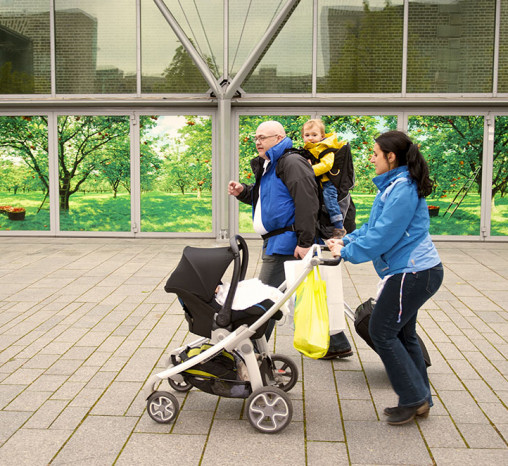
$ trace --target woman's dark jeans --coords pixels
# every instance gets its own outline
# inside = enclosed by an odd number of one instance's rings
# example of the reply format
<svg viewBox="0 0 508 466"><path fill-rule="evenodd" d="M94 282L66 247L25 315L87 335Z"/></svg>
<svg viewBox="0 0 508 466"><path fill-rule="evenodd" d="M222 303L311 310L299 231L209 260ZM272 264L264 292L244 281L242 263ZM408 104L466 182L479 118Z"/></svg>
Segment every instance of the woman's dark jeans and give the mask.
<svg viewBox="0 0 508 466"><path fill-rule="evenodd" d="M418 310L439 288L443 280L444 273L442 263L432 268L417 273L395 274L387 280L375 306L369 324L369 332L377 352L381 358L393 388L399 397L399 406L408 407L416 406L427 400L432 407L430 386L426 367L421 348L417 339L416 326ZM401 291L401 282L404 277L403 285ZM402 295L402 313L400 301Z"/></svg>

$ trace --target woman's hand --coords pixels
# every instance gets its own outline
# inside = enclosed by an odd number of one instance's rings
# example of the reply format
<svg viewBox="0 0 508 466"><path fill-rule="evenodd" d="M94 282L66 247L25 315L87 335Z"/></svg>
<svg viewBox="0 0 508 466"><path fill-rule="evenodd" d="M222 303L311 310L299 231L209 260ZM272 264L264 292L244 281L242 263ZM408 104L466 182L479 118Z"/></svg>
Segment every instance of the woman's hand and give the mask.
<svg viewBox="0 0 508 466"><path fill-rule="evenodd" d="M341 249L344 245L344 243L342 239L330 238L332 239L327 240L326 243L332 254L335 258L340 257L341 257L340 251Z"/></svg>

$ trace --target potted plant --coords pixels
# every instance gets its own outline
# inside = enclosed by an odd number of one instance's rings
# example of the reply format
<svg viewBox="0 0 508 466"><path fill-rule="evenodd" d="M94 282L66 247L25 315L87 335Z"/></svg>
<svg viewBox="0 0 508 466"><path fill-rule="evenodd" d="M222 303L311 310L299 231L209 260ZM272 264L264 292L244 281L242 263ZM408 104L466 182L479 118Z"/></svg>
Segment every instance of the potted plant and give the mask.
<svg viewBox="0 0 508 466"><path fill-rule="evenodd" d="M440 207L438 206L433 205L429 205L428 208L429 215L430 217L434 217L438 216L439 211Z"/></svg>
<svg viewBox="0 0 508 466"><path fill-rule="evenodd" d="M25 218L26 211L24 208L18 207L11 207L7 210L8 218L11 220L24 220Z"/></svg>

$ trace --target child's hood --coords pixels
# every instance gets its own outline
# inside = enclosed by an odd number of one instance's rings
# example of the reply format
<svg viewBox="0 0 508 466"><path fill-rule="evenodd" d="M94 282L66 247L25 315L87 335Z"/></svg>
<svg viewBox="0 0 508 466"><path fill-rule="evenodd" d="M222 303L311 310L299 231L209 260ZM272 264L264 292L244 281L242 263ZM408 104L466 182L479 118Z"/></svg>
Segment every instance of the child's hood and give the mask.
<svg viewBox="0 0 508 466"><path fill-rule="evenodd" d="M344 139L343 141L339 141L335 132L331 133L325 134L325 138L317 143L305 143L304 148L308 150L315 156L316 156L328 148L332 148L339 149L347 143Z"/></svg>

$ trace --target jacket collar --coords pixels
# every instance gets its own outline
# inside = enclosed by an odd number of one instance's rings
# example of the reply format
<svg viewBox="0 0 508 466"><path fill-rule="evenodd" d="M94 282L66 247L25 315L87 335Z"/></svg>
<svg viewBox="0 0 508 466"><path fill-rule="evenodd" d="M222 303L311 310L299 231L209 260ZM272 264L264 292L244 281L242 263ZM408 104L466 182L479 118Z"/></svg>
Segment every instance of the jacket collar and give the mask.
<svg viewBox="0 0 508 466"><path fill-rule="evenodd" d="M266 153L271 163L276 164L278 160L282 155L286 149L292 148L293 144L291 138L285 137L284 139L274 146L267 151Z"/></svg>
<svg viewBox="0 0 508 466"><path fill-rule="evenodd" d="M375 177L373 181L380 191L384 190L385 188L397 178L404 177L410 178L407 166L403 164L403 166L398 167L391 170Z"/></svg>

